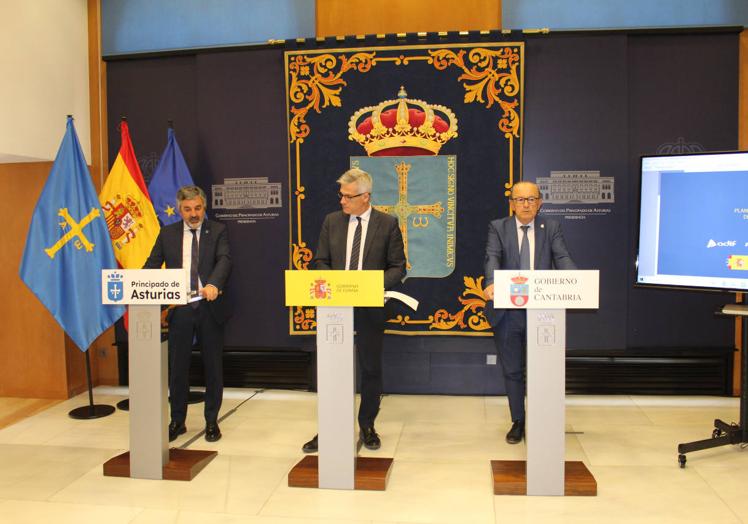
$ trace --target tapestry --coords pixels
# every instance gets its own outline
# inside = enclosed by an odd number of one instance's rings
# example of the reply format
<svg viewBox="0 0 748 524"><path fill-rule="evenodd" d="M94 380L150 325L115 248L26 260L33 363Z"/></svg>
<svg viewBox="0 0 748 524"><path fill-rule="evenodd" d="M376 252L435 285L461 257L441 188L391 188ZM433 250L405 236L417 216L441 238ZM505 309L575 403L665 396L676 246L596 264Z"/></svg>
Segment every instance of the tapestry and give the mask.
<svg viewBox="0 0 748 524"><path fill-rule="evenodd" d="M514 183L522 179L524 42L513 41L304 49L285 51L286 90L288 110L289 178L289 267L294 270L309 270L324 215L340 209L336 179L352 166L367 171L373 178L372 203L376 209L397 216L404 241L407 263L407 277L397 290L420 301L416 312L401 303L388 304L387 333L409 335L439 334L444 335L487 336L491 331L483 313L483 263L488 221L509 214L507 197ZM315 333L315 308L293 307L289 309L289 326L291 335Z"/></svg>

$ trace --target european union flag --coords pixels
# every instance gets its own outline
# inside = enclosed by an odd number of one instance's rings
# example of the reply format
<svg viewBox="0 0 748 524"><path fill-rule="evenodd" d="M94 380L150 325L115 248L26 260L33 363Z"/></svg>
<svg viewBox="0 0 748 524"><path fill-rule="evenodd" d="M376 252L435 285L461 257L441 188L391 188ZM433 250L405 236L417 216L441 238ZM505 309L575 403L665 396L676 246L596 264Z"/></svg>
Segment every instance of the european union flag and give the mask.
<svg viewBox="0 0 748 524"><path fill-rule="evenodd" d="M72 117L68 117L65 135L32 217L20 269L20 277L51 313L63 329L81 350L85 351L97 337L124 314L124 306L102 305L101 270L117 268L106 223L75 130Z"/></svg>
<svg viewBox="0 0 748 524"><path fill-rule="evenodd" d="M179 211L176 207L176 194L179 188L189 185L194 185L193 181L183 155L175 137L174 130L169 127L167 145L154 172L148 188L154 208L163 226L182 220Z"/></svg>

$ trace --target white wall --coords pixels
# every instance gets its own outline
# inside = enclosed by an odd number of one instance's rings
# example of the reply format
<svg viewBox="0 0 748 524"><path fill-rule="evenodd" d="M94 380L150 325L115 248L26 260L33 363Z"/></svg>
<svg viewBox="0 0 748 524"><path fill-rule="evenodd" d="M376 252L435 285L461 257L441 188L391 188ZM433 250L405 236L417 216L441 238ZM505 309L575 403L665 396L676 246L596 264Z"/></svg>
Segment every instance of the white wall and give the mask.
<svg viewBox="0 0 748 524"><path fill-rule="evenodd" d="M87 0L0 0L0 163L53 160L65 131L66 114L75 116L75 125L87 162L91 163L90 148L87 6Z"/></svg>

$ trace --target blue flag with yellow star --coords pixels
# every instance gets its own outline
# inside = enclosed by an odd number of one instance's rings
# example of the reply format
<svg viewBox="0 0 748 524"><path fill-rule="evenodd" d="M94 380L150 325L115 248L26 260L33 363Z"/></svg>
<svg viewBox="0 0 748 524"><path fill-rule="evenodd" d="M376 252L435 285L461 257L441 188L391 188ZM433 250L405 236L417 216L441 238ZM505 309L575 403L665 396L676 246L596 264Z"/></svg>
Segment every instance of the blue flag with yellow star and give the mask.
<svg viewBox="0 0 748 524"><path fill-rule="evenodd" d="M169 127L167 145L154 172L148 188L154 208L161 223L165 226L181 220L176 201L176 194L179 188L188 185L194 185L192 178L180 148L176 140L174 130Z"/></svg>
<svg viewBox="0 0 748 524"><path fill-rule="evenodd" d="M20 277L49 311L67 334L82 351L86 351L94 339L121 317L125 310L123 306L102 305L101 270L118 268L113 251L108 228L75 131L72 117L68 117L66 132L49 175L33 213L20 268Z"/></svg>

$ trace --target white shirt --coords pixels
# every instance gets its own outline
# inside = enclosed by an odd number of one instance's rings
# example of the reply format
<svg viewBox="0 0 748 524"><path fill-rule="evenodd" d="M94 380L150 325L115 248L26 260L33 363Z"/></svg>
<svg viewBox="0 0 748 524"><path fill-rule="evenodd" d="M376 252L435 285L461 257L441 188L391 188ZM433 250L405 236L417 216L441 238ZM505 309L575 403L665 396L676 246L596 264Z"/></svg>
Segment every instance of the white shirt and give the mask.
<svg viewBox="0 0 748 524"><path fill-rule="evenodd" d="M191 268L192 241L193 235L190 227L187 223L183 221L184 228L183 233L182 260L182 267L190 270ZM199 246L202 224L202 222L196 230L196 232ZM198 273L198 292L203 286Z"/></svg>
<svg viewBox="0 0 748 524"><path fill-rule="evenodd" d="M371 215L372 207L370 206L365 212L360 215L362 227L361 241L360 245L358 265L357 270L362 269L363 259L363 254L366 236ZM346 247L346 257L345 268L348 268L351 258L351 252L356 228L358 224L357 217L352 214L349 218Z"/></svg>
<svg viewBox="0 0 748 524"><path fill-rule="evenodd" d="M522 224L515 216L515 222L517 230L518 246L518 250L521 250L523 231L520 226L526 225L530 227L527 230L527 235L529 244L530 258L530 269L533 270L534 268L534 263L535 259L534 255L535 245L535 235L534 233L535 229L534 220L527 224Z"/></svg>

